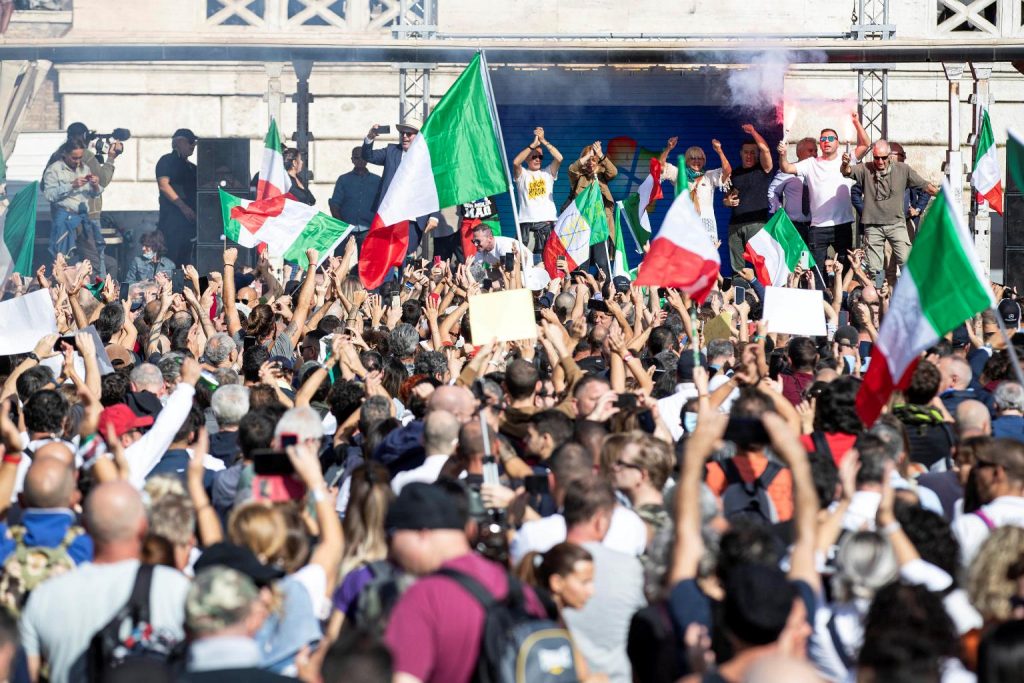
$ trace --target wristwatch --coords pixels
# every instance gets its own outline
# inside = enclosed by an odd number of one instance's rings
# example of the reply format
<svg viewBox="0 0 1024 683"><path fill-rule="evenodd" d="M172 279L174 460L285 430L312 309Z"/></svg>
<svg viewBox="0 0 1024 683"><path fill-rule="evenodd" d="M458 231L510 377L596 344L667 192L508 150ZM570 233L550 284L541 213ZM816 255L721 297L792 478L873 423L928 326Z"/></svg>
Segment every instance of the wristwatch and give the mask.
<svg viewBox="0 0 1024 683"><path fill-rule="evenodd" d="M32 352L28 352L25 357L39 363L40 359L36 353Z"/></svg>

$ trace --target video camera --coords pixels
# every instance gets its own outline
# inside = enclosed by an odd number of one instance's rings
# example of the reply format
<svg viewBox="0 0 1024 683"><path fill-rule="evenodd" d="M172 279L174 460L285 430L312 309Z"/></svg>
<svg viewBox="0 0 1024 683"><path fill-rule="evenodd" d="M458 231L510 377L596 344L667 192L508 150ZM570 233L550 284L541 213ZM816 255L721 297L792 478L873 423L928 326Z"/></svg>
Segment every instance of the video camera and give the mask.
<svg viewBox="0 0 1024 683"><path fill-rule="evenodd" d="M96 158L101 164L105 161L104 156L106 149L113 141L124 142L130 139L131 135L130 131L125 128L115 128L111 133L98 133L95 131L88 131L86 138L87 145L95 141Z"/></svg>

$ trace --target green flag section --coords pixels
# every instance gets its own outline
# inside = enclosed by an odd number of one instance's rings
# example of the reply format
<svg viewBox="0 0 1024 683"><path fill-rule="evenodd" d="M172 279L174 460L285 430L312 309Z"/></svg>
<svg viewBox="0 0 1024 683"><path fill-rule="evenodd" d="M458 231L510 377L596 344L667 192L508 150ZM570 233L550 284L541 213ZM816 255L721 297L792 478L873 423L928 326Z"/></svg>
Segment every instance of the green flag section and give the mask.
<svg viewBox="0 0 1024 683"><path fill-rule="evenodd" d="M315 208L282 195L259 201L244 200L220 189L221 206L225 237L245 247L254 247L261 243L266 244L271 255L284 257L288 261L305 262L305 249L314 248L323 256L333 249L349 233L350 225L319 212Z"/></svg>
<svg viewBox="0 0 1024 683"><path fill-rule="evenodd" d="M662 197L661 186L661 180L662 166L659 159L652 157L649 161L649 175L641 184L636 192L630 195L620 203L626 223L637 245L637 253L643 253L643 248L650 241L652 230L648 213L648 209L652 202ZM685 174L681 174L685 182Z"/></svg>
<svg viewBox="0 0 1024 683"><path fill-rule="evenodd" d="M337 247L352 232L352 227L348 224L318 212L313 220L309 222L283 256L285 261L296 262L303 267L309 268L309 262L305 250L314 249L318 252L318 265L334 252Z"/></svg>
<svg viewBox="0 0 1024 683"><path fill-rule="evenodd" d="M392 268L401 265L408 248L408 220L433 213L442 209L508 191L508 177L498 143L498 123L495 117L484 62L478 53L432 111L420 132L413 140L384 195L360 253L359 272L364 288L373 289L380 285Z"/></svg>
<svg viewBox="0 0 1024 683"><path fill-rule="evenodd" d="M982 274L972 238L963 221L948 184L945 180L942 189L925 213L903 274L897 284L872 353L868 372L858 393L856 408L865 425L873 425L894 390L903 389L908 385L921 353L936 343L938 339L978 313L995 305L993 295Z"/></svg>
<svg viewBox="0 0 1024 683"><path fill-rule="evenodd" d="M744 258L752 264L758 280L766 286L786 286L789 277L798 266L805 268L815 267L816 263L806 244L784 210L777 210L764 228L749 239L744 252Z"/></svg>
<svg viewBox="0 0 1024 683"><path fill-rule="evenodd" d="M614 231L615 250L615 254L612 266L612 277L622 276L629 278L631 282L636 275L631 274L628 265L628 261L621 224L621 216L623 208L622 201L616 203Z"/></svg>
<svg viewBox="0 0 1024 683"><path fill-rule="evenodd" d="M33 273L34 242L36 230L38 182L32 182L23 188L11 199L6 211L0 217L0 228L3 238L0 242L0 273L5 281L14 272L30 277Z"/></svg>
<svg viewBox="0 0 1024 683"><path fill-rule="evenodd" d="M607 219L599 184L593 182L580 192L560 215L544 247L543 259L546 270L552 278L558 277L557 260L565 257L568 273L585 262L589 257L590 248L594 241L591 237L596 226L601 225L606 236L608 232Z"/></svg>
<svg viewBox="0 0 1024 683"><path fill-rule="evenodd" d="M1024 192L1024 133L1020 133L1015 130L1011 129L1008 132L1006 156L1007 158L1007 172L1009 176L1015 184L1018 192Z"/></svg>

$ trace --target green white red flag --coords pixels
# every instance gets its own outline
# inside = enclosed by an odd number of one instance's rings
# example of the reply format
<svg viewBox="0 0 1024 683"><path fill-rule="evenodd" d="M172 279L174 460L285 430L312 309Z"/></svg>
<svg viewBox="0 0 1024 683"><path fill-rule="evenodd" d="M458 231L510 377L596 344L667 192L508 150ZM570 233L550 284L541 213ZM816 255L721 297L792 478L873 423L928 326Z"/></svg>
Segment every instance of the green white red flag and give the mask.
<svg viewBox="0 0 1024 683"><path fill-rule="evenodd" d="M6 194L6 166L2 150L0 148L0 237L0 286L15 272L28 276L33 274L33 263L39 183L35 181L28 184L9 200Z"/></svg>
<svg viewBox="0 0 1024 683"><path fill-rule="evenodd" d="M662 166L658 158L652 157L649 163L649 175L641 184L638 190L622 201L623 213L628 227L633 235L639 251L650 241L652 232L648 210L651 203L663 196L660 179L662 171Z"/></svg>
<svg viewBox="0 0 1024 683"><path fill-rule="evenodd" d="M288 193L291 185L284 165L279 134L275 120L271 118L270 126L264 140L264 149L256 192L255 201L276 197Z"/></svg>
<svg viewBox="0 0 1024 683"><path fill-rule="evenodd" d="M674 200L656 237L651 241L650 248L640 265L634 284L644 286L674 287L690 294L702 304L715 284L720 270L720 258L718 252L705 231L688 192L681 192Z"/></svg>
<svg viewBox="0 0 1024 683"><path fill-rule="evenodd" d="M990 207L1000 215L1003 215L1003 189L998 155L987 107L982 110L982 115L973 170L971 176L971 182L977 194L978 203L987 201Z"/></svg>
<svg viewBox="0 0 1024 683"><path fill-rule="evenodd" d="M562 211L544 247L543 261L548 274L553 278L559 277L557 259L565 258L567 271L571 272L588 260L591 244L601 240L593 237L603 229L604 236L608 234L607 219L599 183L592 182Z"/></svg>
<svg viewBox="0 0 1024 683"><path fill-rule="evenodd" d="M872 425L881 413L893 391L906 389L922 353L945 335L973 316L995 305L993 294L981 272L972 237L964 224L948 183L944 179L942 189L924 215L902 276L899 280L873 349L868 370L856 399L856 410L866 426Z"/></svg>
<svg viewBox="0 0 1024 683"><path fill-rule="evenodd" d="M784 287L797 266L808 268L817 265L806 244L784 210L778 210L766 225L747 242L743 257L752 264L758 280L766 286ZM800 262L806 258L805 264Z"/></svg>
<svg viewBox="0 0 1024 683"><path fill-rule="evenodd" d="M408 224L410 220L459 204L508 191L508 179L498 142L498 122L494 113L485 63L478 53L430 114L419 134L415 136L382 200L360 252L359 275L365 289L377 289L392 269L401 265L408 249Z"/></svg>

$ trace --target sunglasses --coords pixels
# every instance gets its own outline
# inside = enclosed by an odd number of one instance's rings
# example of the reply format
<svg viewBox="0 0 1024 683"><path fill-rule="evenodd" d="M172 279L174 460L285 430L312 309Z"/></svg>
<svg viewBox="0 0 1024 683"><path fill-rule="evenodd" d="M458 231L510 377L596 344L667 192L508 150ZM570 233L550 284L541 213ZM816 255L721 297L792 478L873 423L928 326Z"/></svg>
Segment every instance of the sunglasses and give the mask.
<svg viewBox="0 0 1024 683"><path fill-rule="evenodd" d="M411 131L401 131L400 134L403 137L412 137L416 135L416 133Z"/></svg>
<svg viewBox="0 0 1024 683"><path fill-rule="evenodd" d="M820 142L834 142L838 140L838 137L833 135L829 135L831 136L821 136L819 139Z"/></svg>
<svg viewBox="0 0 1024 683"><path fill-rule="evenodd" d="M543 159L543 155L542 155L536 154L538 155L532 155L528 158L531 160L535 160L533 159L539 160Z"/></svg>
<svg viewBox="0 0 1024 683"><path fill-rule="evenodd" d="M482 246L482 242L478 239L474 239L470 241L474 246L478 247Z"/></svg>

